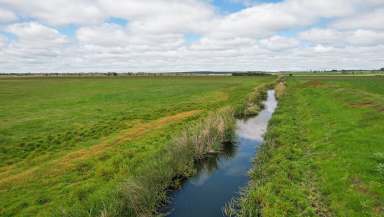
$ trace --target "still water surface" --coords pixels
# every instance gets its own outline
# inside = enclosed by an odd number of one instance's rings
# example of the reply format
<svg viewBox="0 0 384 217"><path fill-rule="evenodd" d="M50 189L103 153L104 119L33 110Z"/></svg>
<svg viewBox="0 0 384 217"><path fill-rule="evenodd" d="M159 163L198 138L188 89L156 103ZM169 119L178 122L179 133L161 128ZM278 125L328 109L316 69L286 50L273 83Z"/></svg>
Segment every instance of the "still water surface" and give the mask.
<svg viewBox="0 0 384 217"><path fill-rule="evenodd" d="M198 164L198 173L184 184L182 188L171 195L171 202L168 207L169 217L220 217L224 216L222 210L225 204L238 194L241 188L247 185L249 180L248 173L252 166L252 161L256 153L258 148L263 141L263 136L266 131L268 123L277 106L274 90L268 90L267 100L263 102L265 107L257 116L244 120L237 120L236 137L234 144L228 144L224 145L224 150L221 154L212 156Z"/></svg>

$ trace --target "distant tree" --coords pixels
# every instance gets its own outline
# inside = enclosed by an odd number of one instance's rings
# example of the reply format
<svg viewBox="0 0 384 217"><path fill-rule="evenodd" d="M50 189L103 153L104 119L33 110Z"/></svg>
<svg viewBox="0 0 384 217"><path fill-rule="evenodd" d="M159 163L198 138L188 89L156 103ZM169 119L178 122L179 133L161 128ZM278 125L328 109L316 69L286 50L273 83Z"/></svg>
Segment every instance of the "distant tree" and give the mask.
<svg viewBox="0 0 384 217"><path fill-rule="evenodd" d="M384 67L380 69L380 71L384 71Z"/></svg>
<svg viewBox="0 0 384 217"><path fill-rule="evenodd" d="M107 76L116 76L119 75L115 72L109 72L108 71Z"/></svg>

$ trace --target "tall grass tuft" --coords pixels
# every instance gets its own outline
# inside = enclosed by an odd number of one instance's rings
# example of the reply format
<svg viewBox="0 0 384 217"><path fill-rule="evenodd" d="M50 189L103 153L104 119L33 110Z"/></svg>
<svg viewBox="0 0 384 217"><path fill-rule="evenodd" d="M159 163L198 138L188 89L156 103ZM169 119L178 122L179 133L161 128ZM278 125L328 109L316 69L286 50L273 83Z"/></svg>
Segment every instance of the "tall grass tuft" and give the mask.
<svg viewBox="0 0 384 217"><path fill-rule="evenodd" d="M379 175L380 177L384 178L384 153L379 153L381 152L374 154L374 158L377 162L377 164L375 169Z"/></svg>
<svg viewBox="0 0 384 217"><path fill-rule="evenodd" d="M281 80L276 84L275 89L276 98L278 99L282 97L284 95L286 87L286 82L283 80Z"/></svg>
<svg viewBox="0 0 384 217"><path fill-rule="evenodd" d="M257 115L259 111L263 109L263 105L262 103L264 99L265 101L267 94L267 90L273 88L275 84L275 82L271 83L269 83L256 87L248 96L243 105L239 106L235 112L235 116L239 118L245 118Z"/></svg>
<svg viewBox="0 0 384 217"><path fill-rule="evenodd" d="M234 115L233 109L229 108L225 108L215 113L211 113L207 118L200 122L196 125L189 129L187 131L183 136L187 138L182 139L189 145L189 148L193 150L194 156L196 159L203 158L205 154L220 151L222 142L226 142L231 140L233 132L235 126Z"/></svg>

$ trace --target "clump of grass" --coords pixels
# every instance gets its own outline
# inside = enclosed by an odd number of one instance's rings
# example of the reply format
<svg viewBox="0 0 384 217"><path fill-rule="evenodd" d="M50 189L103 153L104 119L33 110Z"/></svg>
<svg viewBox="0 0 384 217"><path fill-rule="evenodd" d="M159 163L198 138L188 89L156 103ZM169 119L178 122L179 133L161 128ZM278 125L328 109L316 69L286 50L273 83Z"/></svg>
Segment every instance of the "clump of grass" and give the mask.
<svg viewBox="0 0 384 217"><path fill-rule="evenodd" d="M382 162L384 162L384 153L378 152L379 153L375 153L374 156L375 160Z"/></svg>
<svg viewBox="0 0 384 217"><path fill-rule="evenodd" d="M187 137L183 139L189 147L194 150L194 154L195 158L203 158L205 154L213 152L217 152L221 147L220 145L224 142L230 141L232 137L233 131L235 126L234 123L234 114L233 109L229 108L222 109L216 113L212 113L204 120L200 122L195 126L187 130L188 132L183 135Z"/></svg>
<svg viewBox="0 0 384 217"><path fill-rule="evenodd" d="M239 202L240 197L235 197L237 198L233 198L227 203L225 205L222 209L222 212L226 215L224 216L233 217L237 216L240 210L240 205L239 207L240 202L240 200ZM256 215L251 215L254 216L258 216Z"/></svg>
<svg viewBox="0 0 384 217"><path fill-rule="evenodd" d="M248 117L257 115L259 111L263 109L263 106L262 101L266 98L267 94L267 90L273 87L274 86L274 82L272 83L268 83L257 87L250 93L245 101L242 105L237 108L236 113L236 117L242 118L246 118Z"/></svg>
<svg viewBox="0 0 384 217"><path fill-rule="evenodd" d="M376 168L377 172L383 177L384 177L384 163L379 163Z"/></svg>
<svg viewBox="0 0 384 217"><path fill-rule="evenodd" d="M285 81L281 79L276 85L274 89L275 89L275 94L278 99L282 97L284 95L286 87L286 83Z"/></svg>
<svg viewBox="0 0 384 217"><path fill-rule="evenodd" d="M384 178L384 153L379 153L381 152L374 154L374 158L377 162L377 164L375 169L380 176Z"/></svg>

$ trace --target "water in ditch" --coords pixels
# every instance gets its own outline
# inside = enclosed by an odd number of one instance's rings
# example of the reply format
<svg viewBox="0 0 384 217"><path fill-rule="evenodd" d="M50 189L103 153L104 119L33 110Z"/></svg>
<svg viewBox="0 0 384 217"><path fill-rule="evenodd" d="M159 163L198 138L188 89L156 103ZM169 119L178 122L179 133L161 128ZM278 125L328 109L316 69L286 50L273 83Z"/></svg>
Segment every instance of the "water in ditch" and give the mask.
<svg viewBox="0 0 384 217"><path fill-rule="evenodd" d="M230 201L233 197L237 196L242 187L246 186L249 180L248 173L252 166L252 161L256 154L258 148L263 141L263 136L266 131L268 123L277 106L274 90L267 91L267 99L263 102L265 106L263 110L256 116L245 120L237 120L235 142L232 144L225 144L223 153L211 156L199 163L198 173L185 182L182 188L172 194L169 206L167 208L169 217L220 217L224 216L222 209L226 203Z"/></svg>

